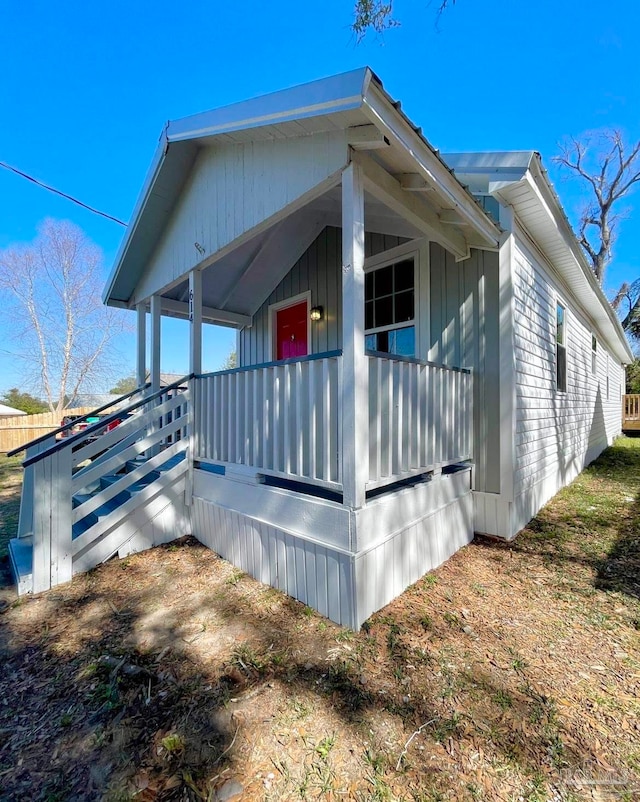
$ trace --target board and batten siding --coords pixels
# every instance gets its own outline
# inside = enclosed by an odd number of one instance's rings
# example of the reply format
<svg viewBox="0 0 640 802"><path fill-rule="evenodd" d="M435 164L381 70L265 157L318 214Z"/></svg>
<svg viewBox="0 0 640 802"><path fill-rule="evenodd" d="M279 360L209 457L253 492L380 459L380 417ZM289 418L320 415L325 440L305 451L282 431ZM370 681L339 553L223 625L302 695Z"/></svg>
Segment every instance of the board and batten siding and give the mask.
<svg viewBox="0 0 640 802"><path fill-rule="evenodd" d="M576 307L568 291L552 278L523 234L516 233L514 239L512 275L514 303L514 338L516 379L514 501L511 526L514 534L528 522L548 499L569 482L606 447L620 431L620 410L623 376L622 366L609 354L598 334ZM566 308L567 393L556 391L556 305L558 301ZM592 333L597 337L597 371L592 373Z"/></svg>
<svg viewBox="0 0 640 802"><path fill-rule="evenodd" d="M199 152L160 241L135 292L134 301L143 300L184 276L191 269L240 237L271 218L341 170L348 161L347 132L341 130L279 140L258 141L241 144L203 147ZM198 243L205 253L199 254L193 244Z"/></svg>
<svg viewBox="0 0 640 802"><path fill-rule="evenodd" d="M268 362L275 358L270 351L269 306L308 291L311 291L311 306L323 306L324 316L322 320L311 324L310 354L317 354L341 348L342 304L341 270L342 258L342 229L327 226L315 240L254 315L253 325L242 330L239 335L239 366L244 367ZM406 241L398 236L365 233L365 256L369 257L391 249Z"/></svg>
<svg viewBox="0 0 640 802"><path fill-rule="evenodd" d="M498 299L499 295L498 254L493 252L472 250L470 258L459 262L437 243L430 243L430 347L428 360L446 365L472 368L474 379L473 418L475 478L474 489L481 492L500 493L500 445L499 316Z"/></svg>

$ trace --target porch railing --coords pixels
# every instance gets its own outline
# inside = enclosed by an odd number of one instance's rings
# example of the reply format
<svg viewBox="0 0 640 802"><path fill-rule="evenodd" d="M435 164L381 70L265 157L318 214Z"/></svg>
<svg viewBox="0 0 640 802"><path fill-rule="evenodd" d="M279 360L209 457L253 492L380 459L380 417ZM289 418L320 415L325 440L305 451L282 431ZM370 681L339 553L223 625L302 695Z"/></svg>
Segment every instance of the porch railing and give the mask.
<svg viewBox="0 0 640 802"><path fill-rule="evenodd" d="M231 370L201 376L194 382L195 459L255 468L264 473L291 479L309 480L315 484L337 489L341 488L341 423L339 411L340 387L340 350L302 358Z"/></svg>
<svg viewBox="0 0 640 802"><path fill-rule="evenodd" d="M34 441L27 449L27 456L24 462L25 480L20 516L19 537L33 536L33 592L40 592L70 579L77 570L87 570L117 550L120 543L103 542L103 535L157 491L147 483L155 479L157 468L186 451L189 443L190 395L186 379L151 393L142 388L119 400L138 394L138 400L120 408L83 431L56 442L54 435ZM139 494L127 503L131 490ZM184 459L179 470L186 470L188 462Z"/></svg>
<svg viewBox="0 0 640 802"><path fill-rule="evenodd" d="M368 489L372 489L428 471L469 459L472 455L473 412L472 405L472 375L469 370L438 365L407 358L391 357L387 354L369 355L369 414L370 420Z"/></svg>
<svg viewBox="0 0 640 802"><path fill-rule="evenodd" d="M622 400L622 429L626 431L631 431L640 430L640 394L625 394Z"/></svg>

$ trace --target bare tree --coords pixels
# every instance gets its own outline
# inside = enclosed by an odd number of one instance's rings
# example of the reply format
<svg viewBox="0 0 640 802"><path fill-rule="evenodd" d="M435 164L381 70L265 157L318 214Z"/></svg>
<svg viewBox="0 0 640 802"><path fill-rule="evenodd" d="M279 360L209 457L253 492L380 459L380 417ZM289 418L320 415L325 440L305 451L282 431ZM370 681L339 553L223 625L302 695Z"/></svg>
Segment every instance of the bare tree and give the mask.
<svg viewBox="0 0 640 802"><path fill-rule="evenodd" d="M124 328L123 313L103 306L101 299L101 252L78 227L68 221L44 220L36 239L31 244L10 247L0 252L0 297L2 301L0 312L10 323L16 346L12 353L23 360L25 367L25 379L45 400L51 410L60 414L65 406L65 400L83 390L94 389L112 375L114 355L113 340Z"/></svg>
<svg viewBox="0 0 640 802"><path fill-rule="evenodd" d="M371 29L379 35L388 29L401 25L393 16L393 0L356 0L354 11L354 21L351 27L357 41L360 42ZM448 6L455 5L456 0L437 0L436 22L438 21Z"/></svg>
<svg viewBox="0 0 640 802"><path fill-rule="evenodd" d="M612 307L617 311L620 318L623 329L636 341L640 341L640 279L630 283L624 282L612 300Z"/></svg>
<svg viewBox="0 0 640 802"><path fill-rule="evenodd" d="M589 259L598 281L602 284L607 266L611 258L617 225L620 219L619 202L628 195L640 180L640 141L630 146L626 146L621 131L611 129L581 140L571 138L561 149L560 155L554 158L555 162L586 183L590 196L581 213L578 235L579 240Z"/></svg>

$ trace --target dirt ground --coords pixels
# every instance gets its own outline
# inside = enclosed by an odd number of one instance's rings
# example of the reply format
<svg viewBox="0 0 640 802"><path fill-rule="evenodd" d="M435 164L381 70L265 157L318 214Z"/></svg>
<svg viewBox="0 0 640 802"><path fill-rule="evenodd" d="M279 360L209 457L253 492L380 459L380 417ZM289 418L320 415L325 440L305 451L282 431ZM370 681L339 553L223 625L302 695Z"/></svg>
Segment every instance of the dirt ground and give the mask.
<svg viewBox="0 0 640 802"><path fill-rule="evenodd" d="M248 577L190 538L123 560L114 560L47 593L11 602L0 614L0 798L4 800L425 800L640 800L640 440L622 440L547 506L513 544L478 539L370 619L358 634L338 627L302 605ZM0 499L0 522L7 531L6 504L16 503L15 471L5 471Z"/></svg>

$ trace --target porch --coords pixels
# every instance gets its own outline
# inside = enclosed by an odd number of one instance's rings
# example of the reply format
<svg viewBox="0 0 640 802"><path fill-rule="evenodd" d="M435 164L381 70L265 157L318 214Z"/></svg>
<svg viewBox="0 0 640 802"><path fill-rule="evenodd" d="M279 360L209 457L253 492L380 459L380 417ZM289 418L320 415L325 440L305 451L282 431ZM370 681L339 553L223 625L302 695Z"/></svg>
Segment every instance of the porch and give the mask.
<svg viewBox="0 0 640 802"><path fill-rule="evenodd" d="M621 427L623 432L629 432L640 431L640 394L625 394L622 398L622 423Z"/></svg>
<svg viewBox="0 0 640 802"><path fill-rule="evenodd" d="M271 484L298 482L311 494L318 488L328 490L341 502L343 497L343 359L341 350L197 376L193 380L194 428L194 463L237 476L239 469L246 480L264 481L268 477ZM368 375L368 425L367 448L358 458L365 464L365 497L385 488L472 459L473 388L471 372L406 357L368 353L366 358Z"/></svg>

